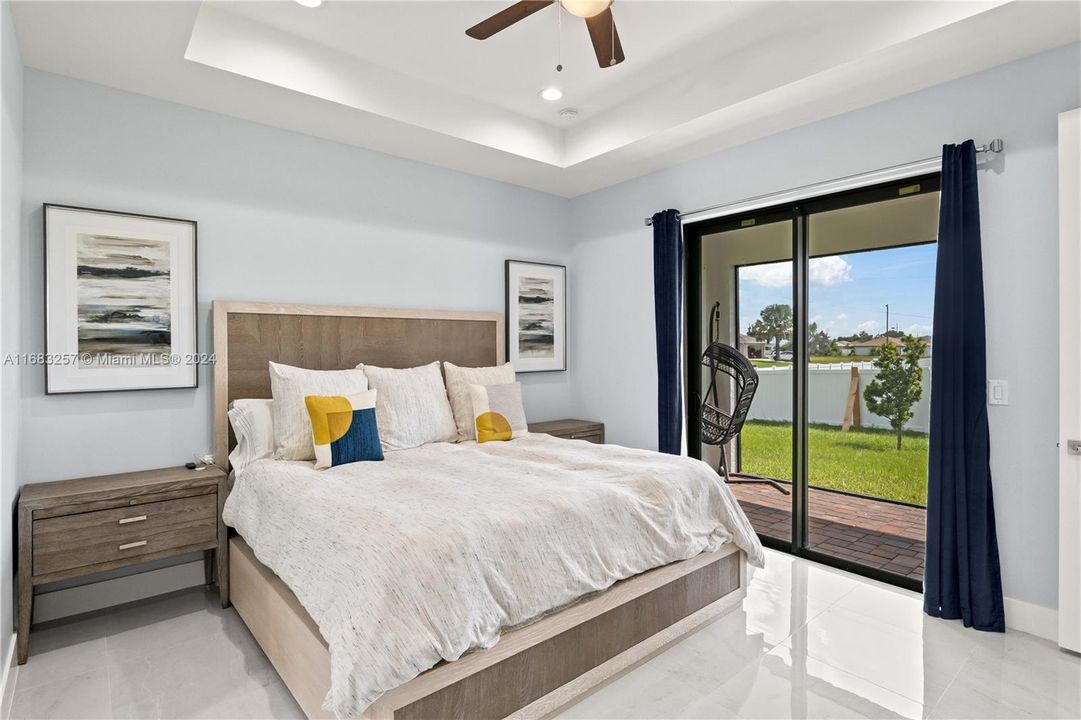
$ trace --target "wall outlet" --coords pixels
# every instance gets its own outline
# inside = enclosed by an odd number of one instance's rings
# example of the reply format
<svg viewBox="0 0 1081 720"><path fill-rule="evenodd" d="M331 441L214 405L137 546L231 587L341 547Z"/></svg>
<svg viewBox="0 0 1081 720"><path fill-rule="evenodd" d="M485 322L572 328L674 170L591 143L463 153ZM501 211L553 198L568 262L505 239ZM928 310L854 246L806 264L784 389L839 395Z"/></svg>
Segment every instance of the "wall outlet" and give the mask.
<svg viewBox="0 0 1081 720"><path fill-rule="evenodd" d="M987 387L987 401L989 405L999 405L1004 406L1009 404L1008 381L1002 380L988 380Z"/></svg>

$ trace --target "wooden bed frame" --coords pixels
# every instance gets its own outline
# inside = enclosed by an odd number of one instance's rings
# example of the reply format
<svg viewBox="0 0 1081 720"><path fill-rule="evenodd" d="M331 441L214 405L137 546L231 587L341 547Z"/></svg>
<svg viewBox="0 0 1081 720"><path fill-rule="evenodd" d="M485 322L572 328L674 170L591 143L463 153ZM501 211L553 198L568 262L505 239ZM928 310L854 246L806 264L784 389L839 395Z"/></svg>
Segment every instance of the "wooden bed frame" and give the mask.
<svg viewBox="0 0 1081 720"><path fill-rule="evenodd" d="M548 717L554 714L698 628L740 605L746 589L746 555L733 545L633 576L533 623L504 633L492 649L469 653L455 662L443 662L383 696L364 713L371 720L408 720ZM233 399L270 397L268 360L317 369L348 369L361 362L388 367L411 367L442 359L464 366L485 366L504 362L503 314L427 311L215 301L213 307L215 368L214 377L214 445L217 462L228 469L228 452L234 443L227 420L228 405ZM330 662L328 648L315 623L287 586L257 559L244 539L237 535L230 540L230 600L309 719L330 717L320 706L330 686Z"/></svg>

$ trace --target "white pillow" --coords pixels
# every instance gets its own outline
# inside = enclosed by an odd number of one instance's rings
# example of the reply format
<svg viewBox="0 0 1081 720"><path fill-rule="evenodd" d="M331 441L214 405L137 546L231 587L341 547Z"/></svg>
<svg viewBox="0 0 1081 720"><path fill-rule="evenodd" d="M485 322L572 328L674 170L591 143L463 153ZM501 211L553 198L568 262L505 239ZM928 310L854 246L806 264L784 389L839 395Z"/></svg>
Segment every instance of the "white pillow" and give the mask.
<svg viewBox="0 0 1081 720"><path fill-rule="evenodd" d="M306 369L270 362L269 367L273 400L273 417L275 437L275 457L284 460L311 460L315 458L310 420L305 403L305 395L329 396L345 396L354 395L368 390L368 381L363 372L357 369L326 371Z"/></svg>
<svg viewBox="0 0 1081 720"><path fill-rule="evenodd" d="M367 365L357 366L366 374L370 387L379 392L376 407L376 417L381 444L384 450L407 449L434 442L455 442L457 433L454 419L437 361L427 365L406 369L383 368Z"/></svg>
<svg viewBox="0 0 1081 720"><path fill-rule="evenodd" d="M446 378L447 394L452 408L457 430L457 440L462 441L476 439L473 408L469 385L501 385L515 382L515 370L510 362L500 366L482 367L460 367L448 362L443 363Z"/></svg>
<svg viewBox="0 0 1081 720"><path fill-rule="evenodd" d="M271 399L238 399L231 402L228 415L237 443L229 455L230 465L234 471L239 472L256 460L273 457L275 449L275 441Z"/></svg>

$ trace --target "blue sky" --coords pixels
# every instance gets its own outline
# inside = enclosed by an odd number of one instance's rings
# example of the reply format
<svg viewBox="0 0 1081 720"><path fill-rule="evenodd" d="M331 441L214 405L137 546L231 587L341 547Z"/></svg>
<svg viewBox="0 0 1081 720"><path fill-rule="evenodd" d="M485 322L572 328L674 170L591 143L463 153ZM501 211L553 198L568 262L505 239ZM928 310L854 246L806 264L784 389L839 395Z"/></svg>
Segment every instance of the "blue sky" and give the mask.
<svg viewBox="0 0 1081 720"><path fill-rule="evenodd" d="M885 330L885 304L890 304L890 328L924 336L931 333L936 255L937 245L929 244L817 258L810 260L809 319L834 337L853 334L863 329L874 335ZM739 273L740 330L745 333L765 306L772 303L792 304L791 262L743 267Z"/></svg>

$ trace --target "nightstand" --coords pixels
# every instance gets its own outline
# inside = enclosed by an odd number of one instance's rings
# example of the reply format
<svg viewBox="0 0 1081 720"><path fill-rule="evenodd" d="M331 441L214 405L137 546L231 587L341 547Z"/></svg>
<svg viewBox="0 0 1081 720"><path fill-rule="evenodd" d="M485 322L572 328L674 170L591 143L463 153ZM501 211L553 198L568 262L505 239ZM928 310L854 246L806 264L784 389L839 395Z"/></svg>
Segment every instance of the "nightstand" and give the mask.
<svg viewBox="0 0 1081 720"><path fill-rule="evenodd" d="M529 432L542 433L566 439L579 439L600 444L604 444L605 427L603 423L573 419L565 419L551 421L532 423L528 425Z"/></svg>
<svg viewBox="0 0 1081 720"><path fill-rule="evenodd" d="M203 550L207 585L217 580L223 608L228 605L228 562L227 529L220 517L226 494L225 472L214 466L199 470L171 468L24 485L18 499L18 664L27 662L34 587L46 583L72 578Z"/></svg>

